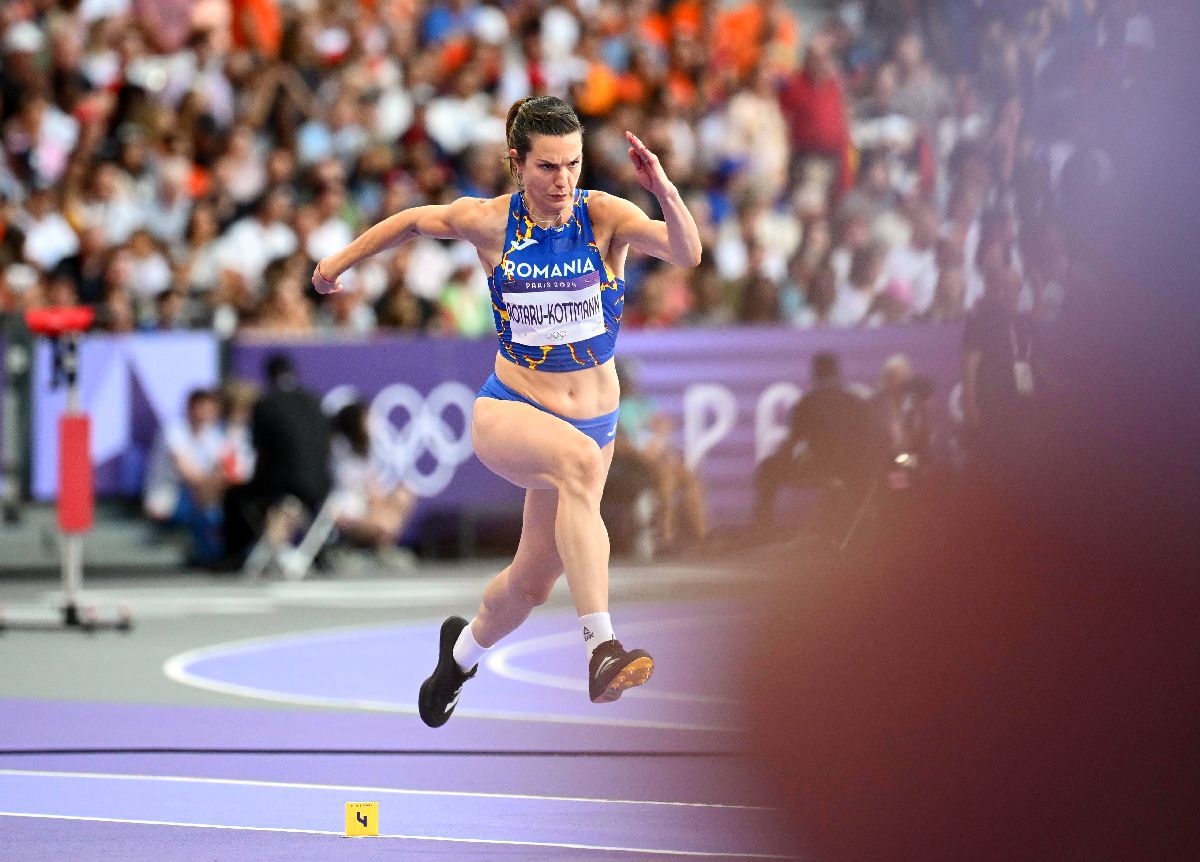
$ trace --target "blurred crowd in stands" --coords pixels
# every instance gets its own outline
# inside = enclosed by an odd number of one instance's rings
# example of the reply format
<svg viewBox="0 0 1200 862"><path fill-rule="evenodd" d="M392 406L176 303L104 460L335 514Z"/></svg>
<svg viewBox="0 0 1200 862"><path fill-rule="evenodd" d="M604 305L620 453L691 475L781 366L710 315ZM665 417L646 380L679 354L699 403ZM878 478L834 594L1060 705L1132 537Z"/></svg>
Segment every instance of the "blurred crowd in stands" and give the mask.
<svg viewBox="0 0 1200 862"><path fill-rule="evenodd" d="M113 331L210 328L221 334L367 333L379 329L485 336L494 327L483 273L468 245L420 240L356 268L345 292L320 299L305 288L314 263L378 220L407 206L509 192L503 117L512 100L533 93L560 93L575 103L587 129L584 184L655 206L633 180L621 132L632 129L658 153L698 219L705 244L704 263L690 273L642 259L630 260L628 326L655 327L764 323L843 327L960 320L993 285L1014 295L1018 310L1051 321L1069 298L1072 268L1058 219L1059 201L1074 181L1108 170L1094 122L1140 73L1155 40L1156 0L855 0L794 6L785 2L692 0L442 0L6 0L0 14L0 312L81 301L98 307L100 327Z"/></svg>

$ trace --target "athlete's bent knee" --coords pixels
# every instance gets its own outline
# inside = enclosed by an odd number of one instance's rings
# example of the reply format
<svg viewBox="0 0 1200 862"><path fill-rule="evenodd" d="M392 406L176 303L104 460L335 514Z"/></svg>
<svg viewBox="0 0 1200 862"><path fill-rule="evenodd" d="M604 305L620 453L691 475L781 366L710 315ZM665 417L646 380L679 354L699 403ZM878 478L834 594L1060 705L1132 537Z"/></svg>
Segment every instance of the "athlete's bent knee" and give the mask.
<svg viewBox="0 0 1200 862"><path fill-rule="evenodd" d="M559 492L572 495L598 498L602 492L605 470L604 460L599 449L588 440L568 449L559 457L557 466L558 470L557 482Z"/></svg>

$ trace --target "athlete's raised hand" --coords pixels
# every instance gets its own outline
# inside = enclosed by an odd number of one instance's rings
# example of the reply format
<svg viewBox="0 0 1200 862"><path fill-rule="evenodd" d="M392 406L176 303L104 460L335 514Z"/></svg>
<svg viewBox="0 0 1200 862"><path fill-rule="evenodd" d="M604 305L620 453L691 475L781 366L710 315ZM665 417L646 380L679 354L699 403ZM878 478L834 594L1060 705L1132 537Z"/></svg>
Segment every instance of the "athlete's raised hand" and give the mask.
<svg viewBox="0 0 1200 862"><path fill-rule="evenodd" d="M315 290L321 294L326 294L335 293L341 291L344 287L341 281L340 275L336 275L331 279L326 276L322 270L321 262L318 262L311 280Z"/></svg>
<svg viewBox="0 0 1200 862"><path fill-rule="evenodd" d="M659 158L651 151L632 132L626 131L626 136L630 146L628 153L635 170L638 181L642 187L656 196L670 189L672 185L660 163Z"/></svg>

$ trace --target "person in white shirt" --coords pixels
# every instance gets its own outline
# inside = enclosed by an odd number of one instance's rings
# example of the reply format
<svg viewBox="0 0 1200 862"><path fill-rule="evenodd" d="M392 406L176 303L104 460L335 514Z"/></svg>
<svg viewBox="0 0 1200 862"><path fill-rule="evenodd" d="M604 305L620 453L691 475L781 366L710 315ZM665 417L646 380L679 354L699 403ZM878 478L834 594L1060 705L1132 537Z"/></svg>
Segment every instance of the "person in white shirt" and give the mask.
<svg viewBox="0 0 1200 862"><path fill-rule="evenodd" d="M22 253L25 259L45 271L50 271L64 259L70 257L79 251L79 238L66 219L56 206L53 193L47 188L34 188L25 202L25 211L20 221L25 237Z"/></svg>
<svg viewBox="0 0 1200 862"><path fill-rule="evenodd" d="M368 407L361 402L353 402L340 409L333 420L334 434L331 447L331 470L334 481L333 497L336 508L336 525L345 536L378 552L394 549L417 502L417 497L382 457L370 431Z"/></svg>
<svg viewBox="0 0 1200 862"><path fill-rule="evenodd" d="M426 113L426 125L430 136L444 152L457 156L473 143L501 143L504 139L504 124L492 113L492 99L483 92L482 76L478 67L467 65L454 78L449 92L430 101Z"/></svg>
<svg viewBox="0 0 1200 862"><path fill-rule="evenodd" d="M150 232L145 229L140 229L133 234L127 247L133 257L133 269L130 287L139 300L144 303L151 302L157 297L171 288L172 273L169 263Z"/></svg>
<svg viewBox="0 0 1200 862"><path fill-rule="evenodd" d="M218 422L220 407L216 394L199 388L188 395L185 420L163 425L152 446L145 477L143 504L147 517L164 525L182 526L189 531L192 542L191 562L201 565L217 563L224 553L221 541L222 503L226 482L222 467L225 439Z"/></svg>
<svg viewBox="0 0 1200 862"><path fill-rule="evenodd" d="M854 253L848 279L838 285L835 302L829 314L829 323L834 326L853 327L864 323L880 286L884 257L884 247L878 243L871 243Z"/></svg>
<svg viewBox="0 0 1200 862"><path fill-rule="evenodd" d="M222 268L234 272L242 278L248 291L256 296L262 292L264 271L271 261L291 255L298 245L295 233L286 220L292 206L292 195L283 187L273 187L266 192L260 200L253 215L244 217L233 224L221 241L220 259Z"/></svg>
<svg viewBox="0 0 1200 862"><path fill-rule="evenodd" d="M912 230L908 242L891 249L885 260L883 282L906 285L911 298L910 311L919 318L927 313L933 301L938 279L938 272L936 247L939 226L936 213L929 205L922 203L914 205L910 218Z"/></svg>
<svg viewBox="0 0 1200 862"><path fill-rule="evenodd" d="M315 214L316 225L308 234L305 240L305 252L311 260L320 260L349 244L354 239L355 233L351 225L340 215L347 199L343 185L334 183L322 188L315 201Z"/></svg>
<svg viewBox="0 0 1200 862"><path fill-rule="evenodd" d="M38 90L27 90L20 97L16 112L3 127L3 144L9 158L15 162L19 160L27 165L34 184L49 187L59 183L64 177L71 155L79 139L79 123L74 117L65 113Z"/></svg>
<svg viewBox="0 0 1200 862"><path fill-rule="evenodd" d="M220 235L220 227L215 209L210 202L202 201L196 204L190 215L185 233L185 242L172 247L178 277L191 294L207 294L217 288L223 250L223 241Z"/></svg>
<svg viewBox="0 0 1200 862"><path fill-rule="evenodd" d="M187 188L191 165L183 158L171 157L164 161L157 182L153 198L147 203L148 226L155 238L170 248L180 245L184 239L193 209L192 198Z"/></svg>
<svg viewBox="0 0 1200 862"><path fill-rule="evenodd" d="M145 225L148 214L133 194L131 180L127 173L114 163L101 161L96 167L92 179L91 193L84 199L83 210L86 225L102 227L109 247L119 246L127 241L134 232Z"/></svg>

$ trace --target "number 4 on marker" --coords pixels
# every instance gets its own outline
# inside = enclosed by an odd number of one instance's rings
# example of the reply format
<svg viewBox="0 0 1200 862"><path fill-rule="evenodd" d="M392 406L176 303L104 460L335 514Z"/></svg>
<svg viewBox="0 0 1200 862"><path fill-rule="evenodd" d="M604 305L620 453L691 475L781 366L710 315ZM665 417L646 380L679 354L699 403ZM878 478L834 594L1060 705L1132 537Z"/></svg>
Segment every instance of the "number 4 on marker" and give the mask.
<svg viewBox="0 0 1200 862"><path fill-rule="evenodd" d="M379 834L379 815L378 802L361 803L347 802L345 808L345 834L352 837L359 836L374 836Z"/></svg>

